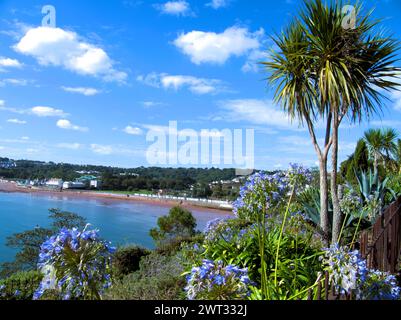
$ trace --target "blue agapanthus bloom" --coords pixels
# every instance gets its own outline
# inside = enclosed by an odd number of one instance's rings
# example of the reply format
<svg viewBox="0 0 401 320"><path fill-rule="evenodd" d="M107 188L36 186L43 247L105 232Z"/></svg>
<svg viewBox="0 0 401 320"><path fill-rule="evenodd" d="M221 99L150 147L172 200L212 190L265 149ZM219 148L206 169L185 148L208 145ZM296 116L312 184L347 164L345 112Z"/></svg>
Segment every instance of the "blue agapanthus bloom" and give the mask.
<svg viewBox="0 0 401 320"><path fill-rule="evenodd" d="M361 300L400 300L400 287L398 286L398 282L395 276L388 273L382 272L378 270L368 270L364 281L361 282L360 287L357 293L357 298Z"/></svg>
<svg viewBox="0 0 401 320"><path fill-rule="evenodd" d="M400 288L397 283L395 276L380 271L367 268L366 260L362 259L360 253L356 250L352 251L345 247L342 247L337 244L333 244L330 248L325 249L326 252L324 262L327 266L333 281L339 291L343 294L347 294L354 292L358 300L398 300L400 297Z"/></svg>
<svg viewBox="0 0 401 320"><path fill-rule="evenodd" d="M88 224L82 232L76 228L70 229L62 228L58 234L51 237L42 244L39 259L38 267L43 273L44 277L39 287L34 294L34 300L40 299L47 290L55 290L59 291L64 299L83 298L93 299L99 298L104 289L110 287L111 283L110 270L112 254L116 251L109 243L100 239L99 230L88 230Z"/></svg>
<svg viewBox="0 0 401 320"><path fill-rule="evenodd" d="M222 238L228 242L231 242L233 235L234 235L231 229L226 223L232 219L231 217L227 217L225 218L217 218L212 220L208 222L204 231L205 236L205 240L209 242L212 242L218 239Z"/></svg>
<svg viewBox="0 0 401 320"><path fill-rule="evenodd" d="M239 197L233 204L233 211L235 215L244 218L260 213L274 211L278 206L286 201L291 190L295 187L298 187L294 190L297 191L304 186L309 185L312 179L312 174L310 170L298 164L291 164L289 171L279 171L274 173L258 172L250 176L243 187L240 188Z"/></svg>
<svg viewBox="0 0 401 320"><path fill-rule="evenodd" d="M249 278L247 269L241 269L233 265L224 266L223 261L216 262L209 260L203 260L202 266L193 268L190 275L187 276L187 285L185 289L189 300L208 300L215 299L219 300L234 299L244 299L250 294L249 286L253 285Z"/></svg>

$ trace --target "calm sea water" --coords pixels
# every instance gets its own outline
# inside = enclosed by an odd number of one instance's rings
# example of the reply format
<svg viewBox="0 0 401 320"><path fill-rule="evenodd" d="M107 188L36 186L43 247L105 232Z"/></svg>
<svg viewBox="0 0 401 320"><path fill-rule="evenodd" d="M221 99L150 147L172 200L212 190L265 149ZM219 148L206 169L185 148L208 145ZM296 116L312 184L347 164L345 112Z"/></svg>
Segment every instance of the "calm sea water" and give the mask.
<svg viewBox="0 0 401 320"><path fill-rule="evenodd" d="M48 209L55 208L76 213L86 218L95 228L99 229L102 237L113 243L113 245L136 244L149 248L153 248L153 243L148 233L150 229L155 227L158 217L168 214L169 208L140 202L126 202L114 200L90 199L79 199L61 196L61 197L28 194L10 193L0 193L0 262L10 261L14 258L15 251L5 246L6 237L14 233L32 229L38 226L45 227L49 226ZM203 230L207 222L223 214L213 211L203 211L191 210L198 221L198 229Z"/></svg>

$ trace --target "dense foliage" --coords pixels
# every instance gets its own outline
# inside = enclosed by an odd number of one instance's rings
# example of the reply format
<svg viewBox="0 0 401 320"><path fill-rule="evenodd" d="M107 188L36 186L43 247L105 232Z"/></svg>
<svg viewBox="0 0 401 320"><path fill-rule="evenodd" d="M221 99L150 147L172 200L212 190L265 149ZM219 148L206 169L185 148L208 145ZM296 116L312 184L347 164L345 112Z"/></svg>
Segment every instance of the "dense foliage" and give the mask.
<svg viewBox="0 0 401 320"><path fill-rule="evenodd" d="M151 253L149 250L136 246L129 246L127 247L118 248L114 255L113 260L113 275L118 278L120 278L139 270L140 264L141 259Z"/></svg>
<svg viewBox="0 0 401 320"><path fill-rule="evenodd" d="M105 294L105 299L116 300L181 300L185 299L184 291L185 283L185 279L182 275L184 271L185 260L182 253L170 255L165 255L153 253L141 259L139 270L126 276L120 280L116 280L113 285Z"/></svg>
<svg viewBox="0 0 401 320"><path fill-rule="evenodd" d="M175 241L177 239L182 239L189 238L193 237L196 233L196 220L190 211L181 207L177 206L172 208L167 216L160 217L157 222L158 228L150 230L150 234L158 246L163 246Z"/></svg>
<svg viewBox="0 0 401 320"><path fill-rule="evenodd" d="M18 272L14 274L8 278L0 281L0 300L32 300L35 292L39 286L42 280L43 276L40 271L31 271L27 272Z"/></svg>

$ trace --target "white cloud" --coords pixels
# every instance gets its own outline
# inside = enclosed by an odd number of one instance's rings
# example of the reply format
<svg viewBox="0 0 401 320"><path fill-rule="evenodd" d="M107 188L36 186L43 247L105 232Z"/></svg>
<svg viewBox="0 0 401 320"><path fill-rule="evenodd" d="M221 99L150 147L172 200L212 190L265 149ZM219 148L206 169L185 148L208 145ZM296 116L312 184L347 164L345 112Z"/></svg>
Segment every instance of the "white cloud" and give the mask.
<svg viewBox="0 0 401 320"><path fill-rule="evenodd" d="M130 147L123 145L109 145L95 144L91 144L90 147L91 151L96 154L105 156L110 155L133 156L143 156L146 152L146 150L138 149L134 149Z"/></svg>
<svg viewBox="0 0 401 320"><path fill-rule="evenodd" d="M23 114L34 115L40 117L66 117L70 115L62 110L50 107L42 106L37 106L30 109L20 109L16 108L8 107L5 106L5 102L0 100L0 111L5 111L14 113L19 114Z"/></svg>
<svg viewBox="0 0 401 320"><path fill-rule="evenodd" d="M123 131L128 134L131 135L140 135L144 132L139 128L130 126L127 126Z"/></svg>
<svg viewBox="0 0 401 320"><path fill-rule="evenodd" d="M31 139L27 136L23 136L22 138L21 136L21 140L26 141L30 140Z"/></svg>
<svg viewBox="0 0 401 320"><path fill-rule="evenodd" d="M259 63L262 61L266 61L269 55L267 51L257 50L253 50L249 55L246 62L245 63L242 68L242 71L246 73L249 72L257 72L261 70L261 67Z"/></svg>
<svg viewBox="0 0 401 320"><path fill-rule="evenodd" d="M215 94L226 90L223 85L221 80L213 79L197 78L192 76L176 75L170 75L163 73L159 74L155 73L152 73L145 76L141 76L137 77L137 80L150 86L158 88L171 89L178 90L182 88L186 88L193 93L201 95L206 94Z"/></svg>
<svg viewBox="0 0 401 320"><path fill-rule="evenodd" d="M149 108L157 106L161 106L165 104L164 103L153 101L143 101L142 104L144 107Z"/></svg>
<svg viewBox="0 0 401 320"><path fill-rule="evenodd" d="M30 81L23 79L19 79L9 78L7 79L1 79L0 82L0 87L2 87L8 85L8 84L16 86L26 86L29 82Z"/></svg>
<svg viewBox="0 0 401 320"><path fill-rule="evenodd" d="M110 146L95 144L91 144L91 150L95 153L102 155L109 155L113 153L113 148L114 147Z"/></svg>
<svg viewBox="0 0 401 320"><path fill-rule="evenodd" d="M216 10L225 7L227 7L230 1L231 0L213 0L205 5L211 7Z"/></svg>
<svg viewBox="0 0 401 320"><path fill-rule="evenodd" d="M393 91L391 95L391 99L393 100L394 104L394 109L398 111L401 111L401 91Z"/></svg>
<svg viewBox="0 0 401 320"><path fill-rule="evenodd" d="M179 16L187 16L191 14L191 11L190 6L188 2L183 0L178 0L180 1L169 1L163 4L157 4L154 6L164 14Z"/></svg>
<svg viewBox="0 0 401 320"><path fill-rule="evenodd" d="M400 127L401 125L401 121L397 120L376 120L374 121L370 121L369 124L370 125L377 127Z"/></svg>
<svg viewBox="0 0 401 320"><path fill-rule="evenodd" d="M62 110L56 109L55 109L51 107L41 106L37 106L30 109L29 112L37 116L42 117L65 117L69 115Z"/></svg>
<svg viewBox="0 0 401 320"><path fill-rule="evenodd" d="M168 134L170 129L169 126L153 125L147 124L142 125L143 128L150 131L157 132L163 134Z"/></svg>
<svg viewBox="0 0 401 320"><path fill-rule="evenodd" d="M17 52L34 57L42 66L58 66L82 75L99 77L107 81L117 81L121 82L126 80L127 74L114 69L113 62L104 50L80 39L80 37L74 32L64 30L60 28L40 27L29 29L26 33L14 47Z"/></svg>
<svg viewBox="0 0 401 320"><path fill-rule="evenodd" d="M65 86L61 87L64 91L71 93L75 93L84 95L85 96L93 96L101 93L101 91L97 89L93 88L81 87L63 87Z"/></svg>
<svg viewBox="0 0 401 320"><path fill-rule="evenodd" d="M29 154L35 154L41 152L41 151L40 149L32 148L28 148L27 150L26 148L26 152Z"/></svg>
<svg viewBox="0 0 401 320"><path fill-rule="evenodd" d="M56 147L64 149L77 150L82 148L83 146L82 144L78 143L60 143L56 145L58 146Z"/></svg>
<svg viewBox="0 0 401 320"><path fill-rule="evenodd" d="M227 60L233 56L238 56L236 57L247 55L255 50L259 50L262 44L264 36L264 30L262 29L253 33L246 28L242 27L233 26L221 33L197 31L192 31L186 34L182 34L174 41L174 45L182 51L185 55L189 56L192 62L198 65L204 63L224 64Z"/></svg>
<svg viewBox="0 0 401 320"><path fill-rule="evenodd" d="M27 124L27 122L23 120L15 119L8 119L7 122L9 123L22 125Z"/></svg>
<svg viewBox="0 0 401 320"><path fill-rule="evenodd" d="M294 128L288 116L277 107L272 100L244 99L238 99L236 100L231 100L221 101L219 105L221 109L226 110L221 119L232 121L246 121L253 124L264 125L268 125L281 128L293 129Z"/></svg>
<svg viewBox="0 0 401 320"><path fill-rule="evenodd" d="M85 127L81 127L73 124L68 120L62 119L57 122L57 126L62 129L69 130L79 131L83 132L87 132L89 129Z"/></svg>
<svg viewBox="0 0 401 320"><path fill-rule="evenodd" d="M357 142L347 142L343 141L339 143L339 151L343 153L344 154L349 154L354 153L357 145Z"/></svg>
<svg viewBox="0 0 401 320"><path fill-rule="evenodd" d="M284 144L291 145L298 147L310 147L312 146L312 142L310 138L309 137L301 136L292 135L288 136L283 136L279 137L279 140L280 144Z"/></svg>
<svg viewBox="0 0 401 320"><path fill-rule="evenodd" d="M3 68L21 68L22 66L22 65L18 60L9 58L1 57L0 58L0 69Z"/></svg>

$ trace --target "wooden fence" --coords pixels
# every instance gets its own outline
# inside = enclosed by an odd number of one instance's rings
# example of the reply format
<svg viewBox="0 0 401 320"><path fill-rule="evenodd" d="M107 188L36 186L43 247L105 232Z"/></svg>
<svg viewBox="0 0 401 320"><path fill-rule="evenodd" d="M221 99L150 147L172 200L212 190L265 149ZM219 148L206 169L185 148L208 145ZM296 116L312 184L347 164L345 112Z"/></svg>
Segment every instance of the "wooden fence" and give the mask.
<svg viewBox="0 0 401 320"><path fill-rule="evenodd" d="M364 231L362 233L360 241L360 250L362 257L366 259L368 267L391 273L395 273L399 272L399 268L401 248L401 197L388 207L378 219L372 229Z"/></svg>
<svg viewBox="0 0 401 320"><path fill-rule="evenodd" d="M360 238L359 249L363 258L366 259L368 268L376 269L385 272L389 272L395 274L400 272L401 252L401 196L385 210L371 229L363 231ZM323 273L325 274L320 274L317 280L318 284L316 288L309 290L308 300L352 300L352 294L346 294L337 292L331 282L328 272Z"/></svg>

